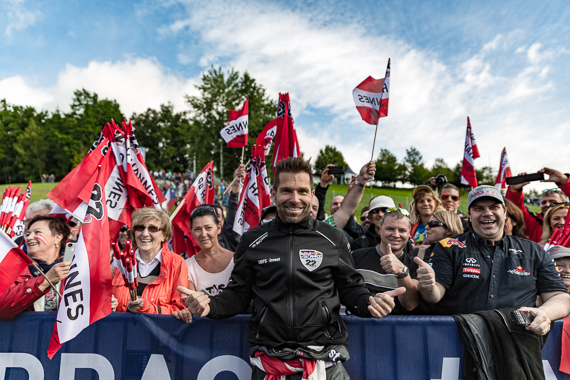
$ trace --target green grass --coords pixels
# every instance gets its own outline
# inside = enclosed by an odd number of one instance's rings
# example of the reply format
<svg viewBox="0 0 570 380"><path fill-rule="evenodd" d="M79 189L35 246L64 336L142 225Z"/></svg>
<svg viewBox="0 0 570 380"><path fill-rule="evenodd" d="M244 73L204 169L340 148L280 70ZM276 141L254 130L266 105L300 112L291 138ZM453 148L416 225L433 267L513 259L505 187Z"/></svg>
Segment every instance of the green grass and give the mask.
<svg viewBox="0 0 570 380"><path fill-rule="evenodd" d="M390 188L371 188L367 187L360 203L356 211L356 217L360 219L360 211L363 207L367 206L372 198L380 195L384 195L392 197L396 205L401 204L403 208L409 209L409 205L412 200L412 189ZM331 200L336 196L341 195L345 196L347 192L347 185L330 185L327 194L325 205L326 212L328 213ZM462 202L459 209L467 215L467 192L461 195ZM531 212L540 212L540 206L528 206Z"/></svg>
<svg viewBox="0 0 570 380"><path fill-rule="evenodd" d="M36 183L32 182L31 189L31 197L30 202L34 202L43 199L47 199L46 194L54 188L58 183L40 183L42 182ZM19 183L21 184L0 185L0 195L3 194L5 189L9 186L21 186L20 193L24 193L28 183Z"/></svg>

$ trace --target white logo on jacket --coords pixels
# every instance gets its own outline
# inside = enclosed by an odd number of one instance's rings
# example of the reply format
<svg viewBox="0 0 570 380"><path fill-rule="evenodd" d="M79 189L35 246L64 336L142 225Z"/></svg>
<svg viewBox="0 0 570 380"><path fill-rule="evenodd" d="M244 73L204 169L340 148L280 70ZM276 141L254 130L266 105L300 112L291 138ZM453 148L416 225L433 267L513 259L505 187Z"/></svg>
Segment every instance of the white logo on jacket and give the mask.
<svg viewBox="0 0 570 380"><path fill-rule="evenodd" d="M299 252L301 263L310 271L317 269L321 265L323 257L323 253L315 250L307 249L301 249Z"/></svg>

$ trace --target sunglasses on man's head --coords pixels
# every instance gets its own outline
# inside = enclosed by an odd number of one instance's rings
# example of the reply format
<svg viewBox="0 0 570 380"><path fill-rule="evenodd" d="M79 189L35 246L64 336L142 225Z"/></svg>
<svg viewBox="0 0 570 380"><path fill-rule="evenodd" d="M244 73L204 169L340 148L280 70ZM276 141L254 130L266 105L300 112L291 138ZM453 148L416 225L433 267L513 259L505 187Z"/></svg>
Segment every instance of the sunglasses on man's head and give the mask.
<svg viewBox="0 0 570 380"><path fill-rule="evenodd" d="M442 227L447 228L447 226L443 223L438 221L430 220L427 224L426 226L429 226L431 228Z"/></svg>
<svg viewBox="0 0 570 380"><path fill-rule="evenodd" d="M134 230L137 232L143 232L146 228L151 233L156 233L162 230L163 229L155 226L150 226L146 227L142 225L138 225L134 227Z"/></svg>
<svg viewBox="0 0 570 380"><path fill-rule="evenodd" d="M377 208L369 211L369 214L378 214L380 212L386 213L388 209L387 207L380 207L382 208Z"/></svg>
<svg viewBox="0 0 570 380"><path fill-rule="evenodd" d="M559 188L553 188L551 189L546 189L542 191L542 193L551 192L555 192L562 193L562 190Z"/></svg>
<svg viewBox="0 0 570 380"><path fill-rule="evenodd" d="M457 201L461 198L459 197L454 195L446 194L441 194L441 198L442 200L446 200L450 199L454 201Z"/></svg>
<svg viewBox="0 0 570 380"><path fill-rule="evenodd" d="M403 215L407 217L410 217L410 213L406 209L399 207L391 207L393 208L388 208L386 211L386 213L399 212Z"/></svg>

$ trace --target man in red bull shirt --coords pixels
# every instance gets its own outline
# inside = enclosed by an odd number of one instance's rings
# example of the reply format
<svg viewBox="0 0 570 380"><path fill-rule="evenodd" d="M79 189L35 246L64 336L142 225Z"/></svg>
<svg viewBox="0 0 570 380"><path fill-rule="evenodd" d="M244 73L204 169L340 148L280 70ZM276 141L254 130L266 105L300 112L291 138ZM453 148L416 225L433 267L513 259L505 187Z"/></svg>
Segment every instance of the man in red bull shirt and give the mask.
<svg viewBox="0 0 570 380"><path fill-rule="evenodd" d="M452 238L444 239L437 244L428 263L418 260L417 278L419 282L418 289L423 299L431 303L437 303L438 311L442 314L462 314L504 308L515 308L529 311L535 318L527 328L539 335L545 335L550 329L550 321L567 316L570 311L570 297L556 269L552 258L537 244L528 240L514 237L504 233L506 214L504 201L499 191L491 186L479 186L470 192L468 198L468 208L473 230ZM537 293L544 302L539 308L535 307Z"/></svg>

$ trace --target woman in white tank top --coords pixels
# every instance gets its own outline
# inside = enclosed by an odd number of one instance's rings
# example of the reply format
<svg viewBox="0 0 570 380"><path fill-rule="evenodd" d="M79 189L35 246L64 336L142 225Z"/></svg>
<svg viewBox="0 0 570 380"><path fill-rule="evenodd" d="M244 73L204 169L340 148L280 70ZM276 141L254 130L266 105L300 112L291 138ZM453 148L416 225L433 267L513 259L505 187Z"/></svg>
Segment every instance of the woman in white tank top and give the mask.
<svg viewBox="0 0 570 380"><path fill-rule="evenodd" d="M214 207L210 205L200 205L191 213L191 230L192 236L200 249L198 253L186 260L189 276L189 289L193 290L204 291L211 295L217 295L225 288L228 282L234 266L233 253L219 245L218 238L221 228L219 224L216 211Z"/></svg>

